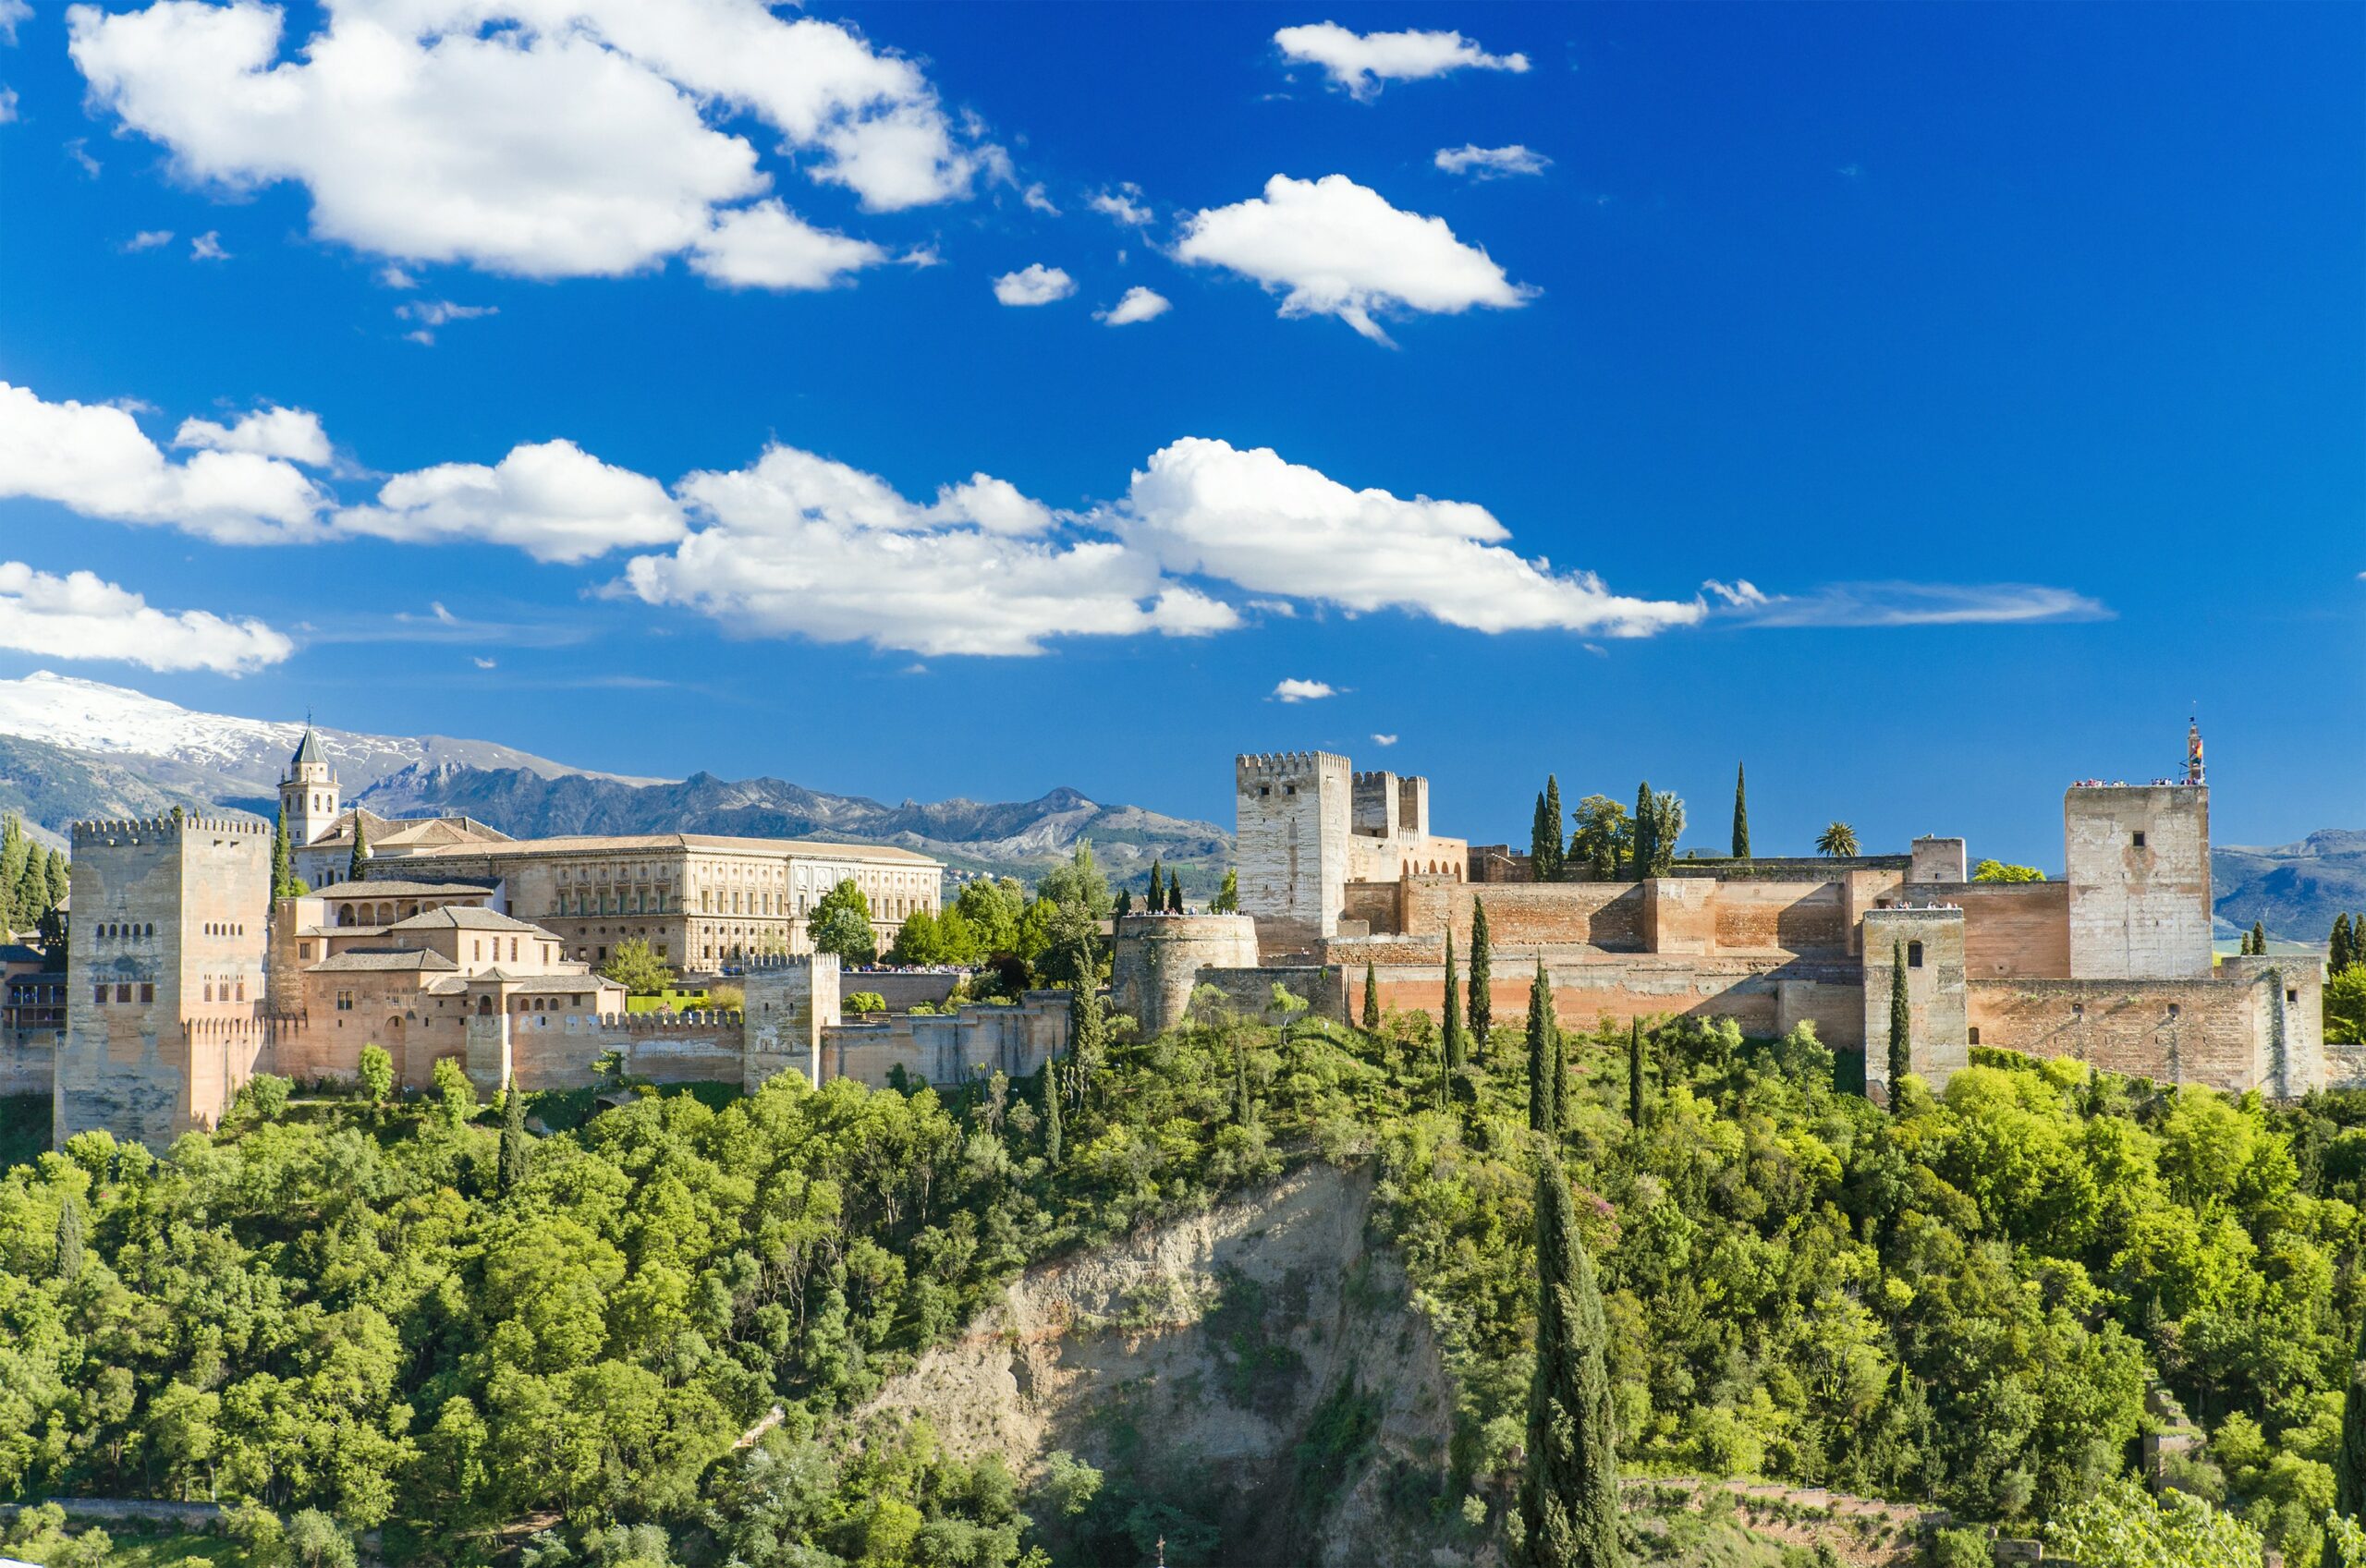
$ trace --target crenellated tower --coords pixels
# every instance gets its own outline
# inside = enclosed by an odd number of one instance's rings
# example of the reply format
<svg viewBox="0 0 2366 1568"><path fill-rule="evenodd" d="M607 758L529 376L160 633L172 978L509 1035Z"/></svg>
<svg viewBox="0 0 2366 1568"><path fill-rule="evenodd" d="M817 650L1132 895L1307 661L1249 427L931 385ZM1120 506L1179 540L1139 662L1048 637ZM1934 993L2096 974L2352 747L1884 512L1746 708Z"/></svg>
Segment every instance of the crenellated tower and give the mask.
<svg viewBox="0 0 2366 1568"><path fill-rule="evenodd" d="M1300 952L1336 933L1349 872L1349 842L1354 807L1353 777L1348 758L1333 753L1308 751L1240 755L1236 758L1237 864L1241 912L1256 918L1261 945L1269 952Z"/></svg>

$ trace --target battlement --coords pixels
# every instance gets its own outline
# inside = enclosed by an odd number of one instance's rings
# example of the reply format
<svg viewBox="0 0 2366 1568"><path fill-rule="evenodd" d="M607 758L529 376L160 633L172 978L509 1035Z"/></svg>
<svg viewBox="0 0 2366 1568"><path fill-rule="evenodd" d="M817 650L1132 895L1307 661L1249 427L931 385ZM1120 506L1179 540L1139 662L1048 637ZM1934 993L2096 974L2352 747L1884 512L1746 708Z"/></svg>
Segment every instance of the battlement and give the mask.
<svg viewBox="0 0 2366 1568"><path fill-rule="evenodd" d="M72 823L69 837L73 850L165 839L189 833L206 833L262 838L271 835L274 825L250 817L180 816L165 815L152 818L91 820Z"/></svg>
<svg viewBox="0 0 2366 1568"><path fill-rule="evenodd" d="M1238 784L1304 779L1331 769L1349 771L1349 760L1346 756L1322 751L1299 751L1259 754L1237 754L1236 759L1236 777Z"/></svg>
<svg viewBox="0 0 2366 1568"><path fill-rule="evenodd" d="M696 1010L668 1014L665 1013L583 1015L572 1015L573 1027L588 1031L632 1036L657 1036L722 1030L738 1031L743 1025L743 1015L738 1011L713 1010Z"/></svg>

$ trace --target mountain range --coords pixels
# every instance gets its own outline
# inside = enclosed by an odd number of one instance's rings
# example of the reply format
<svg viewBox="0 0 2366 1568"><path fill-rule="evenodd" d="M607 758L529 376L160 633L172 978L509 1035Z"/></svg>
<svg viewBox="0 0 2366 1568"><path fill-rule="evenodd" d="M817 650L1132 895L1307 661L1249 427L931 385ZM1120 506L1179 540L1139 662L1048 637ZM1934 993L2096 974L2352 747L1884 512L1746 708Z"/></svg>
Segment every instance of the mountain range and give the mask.
<svg viewBox="0 0 2366 1568"><path fill-rule="evenodd" d="M1055 788L1034 801L898 803L826 793L770 777L728 782L708 772L679 780L640 778L581 770L494 742L434 736L399 737L314 726L348 799L388 817L463 813L514 835L689 832L890 844L933 855L957 870L1034 877L1088 840L1114 880L1140 883L1153 857L1182 869L1188 892L1212 893L1231 851L1230 834L1213 824L1167 816L1135 806L1105 806L1069 787ZM79 818L226 807L267 817L276 810L275 786L306 725L199 712L129 689L44 672L0 684L0 808L18 811L52 844Z"/></svg>
<svg viewBox="0 0 2366 1568"><path fill-rule="evenodd" d="M936 857L957 870L1034 877L1088 839L1113 879L1140 885L1153 857L1181 869L1189 893L1213 893L1231 853L1231 835L1215 824L1168 816L1140 806L1106 805L1065 786L1026 802L885 802L824 792L770 776L729 781L704 771L677 781L583 771L493 741L382 735L316 726L348 797L388 817L461 812L515 835L689 832L891 844ZM123 687L46 673L0 683L0 809L18 811L52 844L79 818L226 807L269 816L275 808L275 785L305 724L199 712ZM2322 944L2337 912L2366 910L2366 831L2325 830L2282 847L2217 846L2212 856L2218 930L2227 937L2261 920L2274 937Z"/></svg>

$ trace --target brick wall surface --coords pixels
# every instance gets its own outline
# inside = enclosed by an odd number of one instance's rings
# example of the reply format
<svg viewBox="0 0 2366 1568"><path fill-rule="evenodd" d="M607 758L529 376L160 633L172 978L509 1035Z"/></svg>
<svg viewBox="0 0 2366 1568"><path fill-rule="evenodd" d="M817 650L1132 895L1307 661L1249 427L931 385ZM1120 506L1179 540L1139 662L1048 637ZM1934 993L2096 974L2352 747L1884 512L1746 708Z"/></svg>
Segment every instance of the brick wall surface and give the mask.
<svg viewBox="0 0 2366 1568"><path fill-rule="evenodd" d="M2177 980L1972 980L1967 1016L1981 1043L2046 1056L2069 1056L2103 1069L2174 1083L2195 1083L2236 1092L2258 1088L2283 1099L2341 1081L2347 1064L2328 1063L2320 1031L2322 966L2269 958L2226 960L2212 978Z"/></svg>

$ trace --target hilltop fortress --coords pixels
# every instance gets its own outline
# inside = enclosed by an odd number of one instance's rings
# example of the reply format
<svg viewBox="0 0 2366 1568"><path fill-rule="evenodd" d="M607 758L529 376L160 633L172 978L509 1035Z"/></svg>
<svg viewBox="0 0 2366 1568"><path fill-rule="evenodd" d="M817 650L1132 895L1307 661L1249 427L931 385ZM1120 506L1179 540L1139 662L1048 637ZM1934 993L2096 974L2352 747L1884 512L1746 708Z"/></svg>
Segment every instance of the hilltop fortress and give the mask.
<svg viewBox="0 0 2366 1568"><path fill-rule="evenodd" d="M1865 1051L1871 1089L1885 1096L1893 951L1905 956L1915 1071L1939 1087L1978 1044L2075 1058L2120 1074L2289 1098L2329 1084L2366 1083L2366 1051L2323 1044L2321 962L2287 956L2213 956L2208 802L2197 734L2185 778L2145 784L2079 783L2065 791L2065 880L2020 883L1970 881L1962 838L1918 838L1903 855L1830 858L1677 859L1666 875L1630 881L1488 881L1485 873L1525 875L1525 859L1432 833L1427 780L1352 771L1348 759L1324 751L1239 756L1235 764L1240 915L1133 916L1118 922L1115 978L1117 1006L1153 1031L1173 1023L1201 984L1262 1009L1277 979L1333 1017L1351 1017L1369 966L1384 1007L1439 1012L1448 933L1467 967L1474 904L1484 901L1491 930L1494 1017L1518 1019L1540 961L1565 1026L1586 1028L1601 1019L1730 1018L1750 1035L1774 1036L1809 1022L1828 1045Z"/></svg>
<svg viewBox="0 0 2366 1568"><path fill-rule="evenodd" d="M721 1080L752 1090L782 1071L884 1085L896 1068L945 1085L991 1070L1030 1074L1066 1041L1066 993L1038 993L1016 1004L852 1023L842 1020L838 959L810 953L810 908L841 879L861 886L884 937L911 910L938 908L943 868L931 858L892 847L685 834L514 840L460 818L393 822L339 805L336 783L308 730L280 790L297 862L325 877L348 866L356 832L386 848L362 881L332 881L311 893L272 900L273 828L251 818L180 816L76 823L71 833L71 915L63 1019L0 1035L0 1084L50 1092L55 1142L95 1127L161 1149L185 1132L216 1126L247 1080L266 1071L302 1080L356 1080L365 1046L387 1051L398 1087L428 1089L440 1061L457 1061L481 1091L588 1086L612 1050L627 1073L661 1081ZM613 944L638 937L683 969L736 968L743 1011L629 1013L624 988L594 972Z"/></svg>

